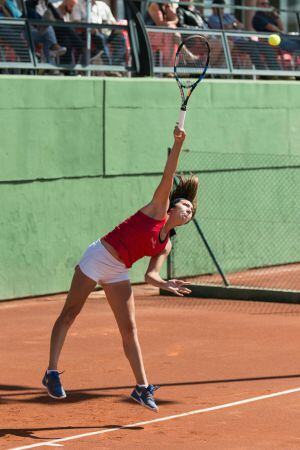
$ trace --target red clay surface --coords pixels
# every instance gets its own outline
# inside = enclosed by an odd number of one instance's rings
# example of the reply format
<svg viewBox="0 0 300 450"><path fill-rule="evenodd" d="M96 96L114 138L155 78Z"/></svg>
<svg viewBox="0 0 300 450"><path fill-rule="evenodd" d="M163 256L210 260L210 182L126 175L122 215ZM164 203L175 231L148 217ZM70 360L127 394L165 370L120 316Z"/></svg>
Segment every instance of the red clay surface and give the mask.
<svg viewBox="0 0 300 450"><path fill-rule="evenodd" d="M37 444L42 448L51 448L42 444L56 439L85 434L215 406L300 387L299 347L300 333L300 305L292 305L166 297L158 297L156 288L137 286L135 290L138 328L146 367L150 382L162 385L156 396L160 407L159 414L154 414L128 399L134 380L122 351L121 342L112 314L101 292L93 293L70 332L62 354L60 369L66 372L61 376L69 398L56 402L47 396L41 385L41 381L48 357L49 338L52 326L63 304L65 295L0 303L1 321L0 400L0 449L10 449ZM291 450L300 448L299 414L300 410L300 392L227 408L133 427L61 442L61 447L72 450L101 449L223 449L272 449Z"/></svg>
<svg viewBox="0 0 300 450"><path fill-rule="evenodd" d="M266 267L258 268L254 268L249 270L245 270L240 272L226 273L226 279L232 287L237 286L272 289L300 291L300 263L290 264ZM222 277L218 274L212 274L210 275L204 275L184 278L195 284L216 284L223 285Z"/></svg>

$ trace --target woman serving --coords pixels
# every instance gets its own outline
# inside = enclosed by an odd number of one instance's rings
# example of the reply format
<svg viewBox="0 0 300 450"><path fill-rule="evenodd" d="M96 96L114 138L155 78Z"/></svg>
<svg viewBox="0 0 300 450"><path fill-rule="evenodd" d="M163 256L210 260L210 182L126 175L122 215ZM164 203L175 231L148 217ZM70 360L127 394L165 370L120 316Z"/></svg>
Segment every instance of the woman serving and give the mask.
<svg viewBox="0 0 300 450"><path fill-rule="evenodd" d="M95 288L97 284L101 285L115 317L122 339L124 351L132 369L136 381L136 385L130 397L153 412L158 410L154 397L154 392L158 387L148 383L137 333L135 314L134 298L128 273L128 269L139 259L145 256L150 256L150 261L145 276L145 281L152 285L182 296L191 292L182 280L163 280L160 275L160 270L172 247L170 237L176 227L189 223L196 212L196 199L198 184L198 179L194 176L187 178L180 177L180 181L177 187L173 190L173 183L180 153L186 135L184 131L176 127L174 131L174 143L166 164L161 181L155 191L151 202L144 206L109 233L90 245L76 267L69 293L62 311L54 325L51 337L49 365L42 382L47 389L50 396L57 399L65 398L66 394L60 380L58 369L58 361L68 330L83 307L88 296Z"/></svg>

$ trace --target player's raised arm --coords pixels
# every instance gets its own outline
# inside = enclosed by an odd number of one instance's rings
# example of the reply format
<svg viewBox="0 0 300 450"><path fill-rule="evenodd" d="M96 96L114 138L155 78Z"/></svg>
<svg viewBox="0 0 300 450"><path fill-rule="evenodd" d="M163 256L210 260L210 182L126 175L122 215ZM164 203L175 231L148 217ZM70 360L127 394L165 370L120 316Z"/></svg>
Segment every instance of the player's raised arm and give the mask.
<svg viewBox="0 0 300 450"><path fill-rule="evenodd" d="M184 141L186 136L185 131L175 127L174 134L174 143L171 151L169 155L166 163L161 181L158 186L154 194L151 204L159 209L163 209L167 210L169 206L169 196L172 189L174 177L176 173L180 152Z"/></svg>

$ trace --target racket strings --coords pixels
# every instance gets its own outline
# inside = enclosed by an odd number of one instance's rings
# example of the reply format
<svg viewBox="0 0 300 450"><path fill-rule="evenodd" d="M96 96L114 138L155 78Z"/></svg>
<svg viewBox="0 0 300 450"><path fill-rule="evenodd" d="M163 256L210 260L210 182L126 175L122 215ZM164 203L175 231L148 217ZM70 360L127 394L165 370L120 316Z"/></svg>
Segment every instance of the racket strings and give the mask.
<svg viewBox="0 0 300 450"><path fill-rule="evenodd" d="M198 36L193 36L185 40L183 44L177 53L175 61L175 68L177 76L186 87L190 87L194 82L193 78L199 78L203 73L206 69L208 63L209 51L208 47L205 40Z"/></svg>

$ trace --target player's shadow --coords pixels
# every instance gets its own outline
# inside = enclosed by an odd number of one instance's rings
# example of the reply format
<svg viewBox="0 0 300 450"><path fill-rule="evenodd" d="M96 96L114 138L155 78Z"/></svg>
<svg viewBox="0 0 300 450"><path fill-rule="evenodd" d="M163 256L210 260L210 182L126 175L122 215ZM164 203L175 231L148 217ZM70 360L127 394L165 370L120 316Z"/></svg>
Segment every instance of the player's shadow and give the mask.
<svg viewBox="0 0 300 450"><path fill-rule="evenodd" d="M74 404L96 399L113 398L117 397L117 394L99 393L95 393L87 392L84 390L71 391L73 390L67 392L67 399L64 401L69 404L74 402ZM29 398L18 399L17 402L28 404L53 404L57 405L57 399L52 398L47 395L46 391L43 391L43 394L35 395Z"/></svg>
<svg viewBox="0 0 300 450"><path fill-rule="evenodd" d="M50 398L47 394L45 390L36 389L26 386L0 385L0 391L6 391L1 394L0 404L6 404L21 403L32 404L36 403L41 404L57 404L57 400ZM105 398L119 398L119 401L126 403L132 402L132 400L116 393L102 392L105 391L111 391L126 390L130 391L133 387L132 385L127 386L114 386L89 388L78 390L68 390L65 402L74 404L94 399ZM254 382L258 381L281 380L295 379L300 378L300 374L289 374L284 375L274 375L239 378L215 379L205 380L163 383L159 383L161 387L169 387L192 386L231 383ZM164 400L159 399L160 404L175 404L179 402ZM10 392L12 391L22 391L20 392ZM159 398L159 394L155 397Z"/></svg>
<svg viewBox="0 0 300 450"><path fill-rule="evenodd" d="M27 386L13 385L6 385L0 384L0 391L23 391L32 390L32 388Z"/></svg>
<svg viewBox="0 0 300 450"><path fill-rule="evenodd" d="M45 389L36 389L27 386L7 385L0 385L1 398L0 399L0 404L12 404L16 403L35 404L35 403L42 404L57 404L57 400L48 396ZM79 390L68 390L68 396L65 402L72 403L78 403L94 399L113 398L120 396L114 393L98 392L98 389L81 389Z"/></svg>
<svg viewBox="0 0 300 450"><path fill-rule="evenodd" d="M166 405L179 404L183 402L174 401L170 400L166 400L159 398L159 394L156 394L155 398L159 404L159 406ZM127 397L119 400L120 403L124 403L134 405L134 404L137 405L137 403L133 403L133 400Z"/></svg>
<svg viewBox="0 0 300 450"><path fill-rule="evenodd" d="M239 378L214 379L206 380L198 380L178 382L162 383L157 383L161 387L192 386L203 385L218 384L229 383L254 382L259 381L278 380L282 380L295 379L300 378L300 374L288 374L284 375L271 375L251 377ZM90 390L97 391L101 391L106 390L108 391L113 390L117 390L132 389L132 386L113 386L107 387L94 388ZM85 390L88 391L89 389Z"/></svg>
<svg viewBox="0 0 300 450"><path fill-rule="evenodd" d="M114 394L93 392L87 392L84 390L69 390L67 393L67 398L63 401L64 403L73 404L79 403L95 399L112 398L119 398L119 402L133 404L133 400L120 394ZM48 396L45 390L43 390L41 395L41 391L36 391L28 392L20 394L20 393L17 394L19 398L15 399L15 394L11 394L11 397L7 396L1 399L1 403L13 403L36 404L58 405L57 400L52 398ZM178 404L179 402L175 401L159 399L159 403L162 405L167 404ZM102 388L98 389L93 389L93 391L102 390ZM132 386L127 387L132 389Z"/></svg>
<svg viewBox="0 0 300 450"><path fill-rule="evenodd" d="M120 430L124 429L129 430L143 430L144 428L140 426L127 427L125 426L114 424L108 424L110 425L94 426L68 426L62 427L32 428L28 429L22 428L18 428L0 429L0 438L7 436L13 436L25 438L29 438L37 440L42 440L49 439L47 440L58 439L62 438L58 436L51 436L45 437L47 436L40 437L35 435L36 432L53 431L53 432L61 430L87 430L91 429L95 430L119 428Z"/></svg>

